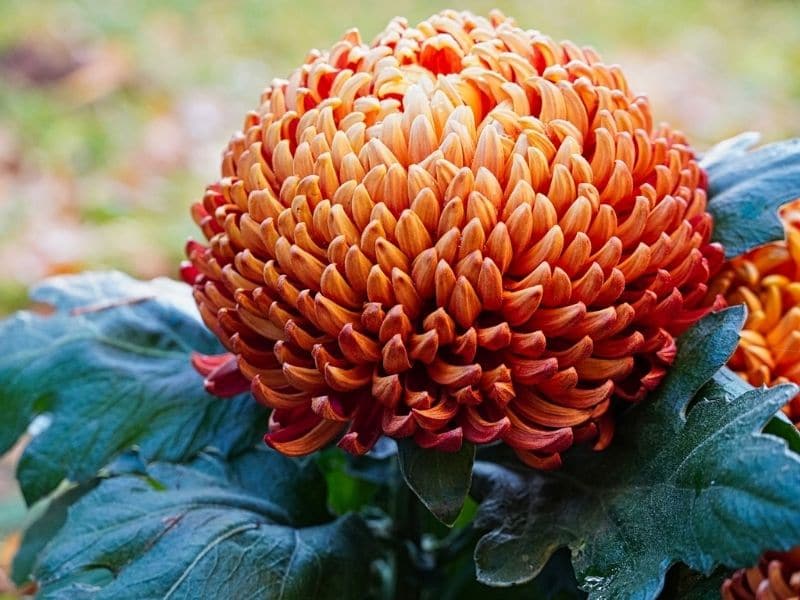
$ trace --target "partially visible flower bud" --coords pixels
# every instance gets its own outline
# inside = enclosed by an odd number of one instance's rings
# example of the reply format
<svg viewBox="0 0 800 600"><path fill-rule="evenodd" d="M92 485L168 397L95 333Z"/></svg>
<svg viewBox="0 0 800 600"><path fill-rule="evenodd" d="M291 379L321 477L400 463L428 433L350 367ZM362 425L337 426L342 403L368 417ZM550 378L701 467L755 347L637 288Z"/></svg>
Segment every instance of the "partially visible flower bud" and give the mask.
<svg viewBox="0 0 800 600"><path fill-rule="evenodd" d="M605 448L614 434L614 404L639 401L662 380L676 353L675 336L722 302L709 296L707 282L722 262L722 248L709 242L713 221L706 209L706 177L683 136L664 126L654 128L647 99L631 91L620 67L604 63L594 51L519 28L496 11L487 18L447 10L413 27L397 18L369 45L352 30L328 52L313 51L288 80L274 80L223 155L222 174L192 211L209 244L189 243L184 276L193 286L202 317L234 356L197 359L212 391L231 394L247 382L257 399L272 409L266 442L289 456L309 453L334 440L351 453L366 453L381 435L412 438L421 446L454 452L466 441L480 444L503 440L531 467L558 467L561 453L578 441Z"/></svg>
<svg viewBox="0 0 800 600"><path fill-rule="evenodd" d="M759 562L757 566L737 571L722 584L721 593L723 600L791 600L800 597L800 546L790 552L782 553L767 553Z"/></svg>

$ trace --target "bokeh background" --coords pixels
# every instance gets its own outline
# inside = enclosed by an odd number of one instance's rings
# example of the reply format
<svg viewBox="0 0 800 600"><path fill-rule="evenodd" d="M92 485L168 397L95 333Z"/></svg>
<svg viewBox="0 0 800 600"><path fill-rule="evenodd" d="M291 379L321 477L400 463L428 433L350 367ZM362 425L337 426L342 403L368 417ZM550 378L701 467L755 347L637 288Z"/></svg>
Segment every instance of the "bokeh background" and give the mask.
<svg viewBox="0 0 800 600"><path fill-rule="evenodd" d="M521 26L596 47L607 61L622 64L634 89L650 95L656 116L684 130L700 149L743 130L760 130L767 141L800 134L800 2L793 0L634 1L570 0L393 0L389 1L279 0L0 0L0 315L25 304L25 287L50 274L113 266L142 277L175 274L186 237L196 234L187 207L217 175L220 150L272 77L283 77L304 60L308 48L327 48L347 29L356 25L370 41L393 15L402 14L415 22L447 6L485 12L494 6L515 17ZM23 512L7 460L0 464L0 538L19 527ZM8 547L0 546L0 570L8 561Z"/></svg>

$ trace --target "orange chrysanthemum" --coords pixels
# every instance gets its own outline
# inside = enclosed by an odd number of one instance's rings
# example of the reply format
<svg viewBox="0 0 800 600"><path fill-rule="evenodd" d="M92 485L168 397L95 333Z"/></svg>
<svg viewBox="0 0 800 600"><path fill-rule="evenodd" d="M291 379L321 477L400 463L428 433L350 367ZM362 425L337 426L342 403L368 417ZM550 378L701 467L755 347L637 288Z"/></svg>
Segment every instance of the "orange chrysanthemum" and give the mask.
<svg viewBox="0 0 800 600"><path fill-rule="evenodd" d="M721 593L723 600L791 600L800 598L800 547L789 552L783 553L769 553L762 558L757 566L737 571L722 584Z"/></svg>
<svg viewBox="0 0 800 600"><path fill-rule="evenodd" d="M665 127L653 128L648 100L631 92L620 68L604 64L595 52L521 29L497 12L485 18L447 10L414 27L397 18L369 46L352 30L327 53L313 52L289 80L274 80L224 153L221 177L192 211L210 246L190 242L184 276L193 286L202 317L235 357L201 357L197 362L213 391L234 391L241 372L257 399L272 409L266 442L287 455L307 454L340 436L339 445L353 453L365 453L381 435L412 438L422 446L456 451L464 440L480 444L503 439L531 466L555 467L562 451L581 440L605 448L613 433L612 405L616 400L637 401L658 384L675 355L675 336L719 303L708 300L707 281L723 261L720 246L709 243L713 220L706 210L706 178L682 135Z"/></svg>
<svg viewBox="0 0 800 600"><path fill-rule="evenodd" d="M786 228L786 240L770 243L751 251L727 264L712 285L712 290L725 295L731 304L744 303L748 309L748 317L741 335L741 342L728 365L755 386L777 384L787 382L800 383L800 201L784 206L780 213ZM795 423L800 423L800 396L797 396L783 409Z"/></svg>

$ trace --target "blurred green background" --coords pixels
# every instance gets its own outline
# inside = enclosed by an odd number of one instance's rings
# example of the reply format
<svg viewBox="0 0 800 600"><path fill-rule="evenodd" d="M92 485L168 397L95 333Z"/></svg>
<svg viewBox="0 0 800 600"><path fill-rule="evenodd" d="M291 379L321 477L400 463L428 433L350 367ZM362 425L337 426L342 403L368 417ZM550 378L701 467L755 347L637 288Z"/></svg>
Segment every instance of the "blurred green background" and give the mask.
<svg viewBox="0 0 800 600"><path fill-rule="evenodd" d="M217 175L220 150L272 77L287 75L312 47L327 48L347 29L356 25L368 41L397 13L415 22L447 6L485 12L494 6L515 17L521 26L596 47L608 61L623 65L635 90L650 94L657 119L667 120L686 132L700 149L743 130L760 130L767 140L800 135L800 4L794 1L692 0L618 2L577 0L473 1L410 0L342 2L330 0L85 0L0 0L0 316L25 303L25 287L48 274L114 266L143 277L175 273L186 237L196 234L187 207ZM20 525L22 509L11 474L12 457L0 462L0 538ZM9 554L0 542L0 583Z"/></svg>

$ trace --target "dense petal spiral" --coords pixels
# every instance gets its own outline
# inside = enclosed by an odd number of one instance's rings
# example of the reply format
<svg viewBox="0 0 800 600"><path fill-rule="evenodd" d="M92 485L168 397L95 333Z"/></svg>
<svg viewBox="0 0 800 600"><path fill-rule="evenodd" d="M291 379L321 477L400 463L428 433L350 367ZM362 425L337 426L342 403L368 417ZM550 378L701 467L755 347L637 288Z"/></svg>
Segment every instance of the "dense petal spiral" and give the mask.
<svg viewBox="0 0 800 600"><path fill-rule="evenodd" d="M737 571L723 583L721 593L723 600L791 600L800 597L800 547L790 552L784 553L769 553L762 558L757 566Z"/></svg>
<svg viewBox="0 0 800 600"><path fill-rule="evenodd" d="M800 200L782 207L781 214L786 230L786 239L759 247L727 263L711 286L714 291L725 295L731 304L744 303L748 309L748 317L742 332L740 344L728 365L754 386L773 385L786 382L800 383ZM797 396L783 409L795 424L800 423L800 396Z"/></svg>
<svg viewBox="0 0 800 600"><path fill-rule="evenodd" d="M720 246L709 243L713 220L706 210L706 179L683 136L665 127L654 128L647 99L631 92L620 68L603 63L597 53L520 28L497 12L486 18L447 10L413 27L397 18L369 45L351 30L329 52L313 52L288 80L274 80L224 153L221 179L210 186L192 214L210 243L190 243L183 275L193 286L202 317L235 357L199 357L210 388L224 395L248 381L256 398L272 409L266 442L288 455L308 454L336 438L348 452L365 453L381 435L412 438L421 446L455 451L466 440L477 444L503 440L533 467L556 467L562 451L579 441L605 448L613 433L615 402L640 400L658 384L675 355L674 336L717 305L706 284L723 260Z"/></svg>

